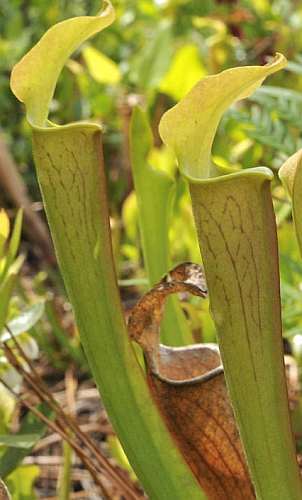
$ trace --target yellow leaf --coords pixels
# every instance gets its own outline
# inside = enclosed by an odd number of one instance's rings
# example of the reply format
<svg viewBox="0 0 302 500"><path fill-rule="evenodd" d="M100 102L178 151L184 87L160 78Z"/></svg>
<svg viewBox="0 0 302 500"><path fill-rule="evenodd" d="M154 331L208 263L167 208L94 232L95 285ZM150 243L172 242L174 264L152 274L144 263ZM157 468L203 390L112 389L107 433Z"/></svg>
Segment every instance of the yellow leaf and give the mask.
<svg viewBox="0 0 302 500"><path fill-rule="evenodd" d="M206 75L206 69L202 64L198 52L198 48L191 43L180 48L176 53L172 61L170 68L160 84L160 90L164 93L168 94L176 100L178 100L185 96L190 89L196 84L199 79Z"/></svg>
<svg viewBox="0 0 302 500"><path fill-rule="evenodd" d="M10 224L9 219L4 209L1 209L0 212L0 241L4 241L8 238L10 230Z"/></svg>
<svg viewBox="0 0 302 500"><path fill-rule="evenodd" d="M292 208L294 223L295 230L300 250L300 253L302 253L302 224L301 220L302 204L301 200L302 186L302 149L300 149L285 162L282 166L279 171L279 177L292 200Z"/></svg>
<svg viewBox="0 0 302 500"><path fill-rule="evenodd" d="M21 60L13 69L11 77L11 89L18 99L26 105L27 117L30 123L36 126L44 127L48 114L49 105L54 93L55 88L58 77L66 61L69 57L78 47L83 42L112 23L115 17L114 10L109 0L106 0L106 8L98 16L84 16L72 18L57 24L50 28L41 39Z"/></svg>
<svg viewBox="0 0 302 500"><path fill-rule="evenodd" d="M120 71L118 66L115 62L99 51L91 46L86 46L82 51L83 56L90 74L97 82L104 84L109 84L113 85L118 83L120 81L121 77Z"/></svg>
<svg viewBox="0 0 302 500"><path fill-rule="evenodd" d="M206 77L197 83L189 93L176 105L164 114L160 122L159 131L164 143L173 149L182 170L186 175L201 178L206 178L210 176L211 158L211 148L219 122L223 114L231 104L252 94L262 83L265 78L285 66L287 61L283 55L277 54L271 63L261 66L247 66L228 69L218 74Z"/></svg>

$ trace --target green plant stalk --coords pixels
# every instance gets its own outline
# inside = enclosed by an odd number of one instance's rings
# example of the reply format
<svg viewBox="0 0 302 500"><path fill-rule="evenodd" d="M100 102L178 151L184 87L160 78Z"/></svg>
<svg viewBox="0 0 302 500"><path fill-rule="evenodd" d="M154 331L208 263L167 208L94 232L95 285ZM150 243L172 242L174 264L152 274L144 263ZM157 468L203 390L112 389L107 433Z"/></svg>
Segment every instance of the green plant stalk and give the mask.
<svg viewBox="0 0 302 500"><path fill-rule="evenodd" d="M148 494L151 498L163 500L190 498L201 499L205 498L190 470L183 460L164 424L157 408L151 398L144 374L138 363L129 340L123 317L113 264L105 181L101 151L101 132L98 126L90 124L75 124L67 126L45 129L33 128L33 147L38 177L58 259L68 294L72 304L87 358L109 416L130 462Z"/></svg>
<svg viewBox="0 0 302 500"><path fill-rule="evenodd" d="M282 499L295 500L302 498L302 487L295 452L290 422L284 368L281 329L281 315L276 227L270 191L271 170L264 168L252 169L219 177L217 169L211 162L211 150L215 134L222 115L231 104L252 94L267 76L284 67L287 60L279 53L270 63L264 66L251 66L228 69L219 74L207 77L195 85L186 97L163 116L160 125L160 132L164 142L174 149L182 172L189 182L195 221L209 290L210 306L217 332L226 380L257 497L264 500Z"/></svg>
<svg viewBox="0 0 302 500"><path fill-rule="evenodd" d="M68 442L63 442L63 464L59 474L58 485L58 500L69 500L71 491L71 479L72 467L73 451L71 447Z"/></svg>
<svg viewBox="0 0 302 500"><path fill-rule="evenodd" d="M170 266L169 259L169 244L168 235L172 212L175 188L175 183L172 177L163 172L157 171L148 164L148 155L152 147L152 133L145 113L138 108L134 108L130 129L130 144L132 169L136 194L137 198L139 226L142 242L143 255L150 286L158 282L168 271ZM193 343L193 337L178 300L176 297L170 297L165 308L164 318L161 327L161 340L165 345L178 346Z"/></svg>
<svg viewBox="0 0 302 500"><path fill-rule="evenodd" d="M14 68L11 77L11 88L19 100L25 104L28 121L33 129L33 148L38 177L59 263L70 300L72 304L84 349L91 369L109 416L130 462L148 494L151 498L163 500L188 498L201 499L205 498L190 469L186 464L168 432L157 407L150 394L145 375L138 362L128 336L120 301L113 261L102 152L101 128L96 124L78 123L60 127L47 121L49 107L61 69L74 50L84 41L113 22L114 10L108 0L104 2L106 8L98 16L83 16L70 19L57 24L48 30L39 41Z"/></svg>
<svg viewBox="0 0 302 500"><path fill-rule="evenodd" d="M297 465L289 415L282 351L281 322L277 242L275 222L270 191L270 180L273 176L268 169L254 169L246 173L236 174L209 181L189 180L195 218L210 296L211 311L216 327L226 380L245 449L257 497L264 500L283 498L295 500L302 498L302 488Z"/></svg>

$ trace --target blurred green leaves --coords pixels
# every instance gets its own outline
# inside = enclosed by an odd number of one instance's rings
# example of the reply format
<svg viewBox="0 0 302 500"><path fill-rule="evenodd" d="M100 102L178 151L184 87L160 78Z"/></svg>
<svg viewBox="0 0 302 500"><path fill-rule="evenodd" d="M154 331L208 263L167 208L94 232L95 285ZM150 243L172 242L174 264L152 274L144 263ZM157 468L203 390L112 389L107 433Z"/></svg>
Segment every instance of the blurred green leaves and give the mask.
<svg viewBox="0 0 302 500"><path fill-rule="evenodd" d="M34 500L37 498L33 488L35 480L39 477L40 471L38 466L34 465L26 465L18 468L7 477L6 483L11 494L14 500Z"/></svg>
<svg viewBox="0 0 302 500"><path fill-rule="evenodd" d="M40 435L38 434L20 434L14 435L7 434L3 435L0 435L0 446L4 446L16 448L27 449L32 448L32 447L37 441L40 437Z"/></svg>
<svg viewBox="0 0 302 500"><path fill-rule="evenodd" d="M8 329L5 327L0 337L1 341L4 342L10 339L12 334L13 336L17 336L25 332L30 330L41 318L44 311L44 302L39 302L29 307L23 311L11 320L7 322Z"/></svg>
<svg viewBox="0 0 302 500"><path fill-rule="evenodd" d="M2 254L0 258L0 295L1 299L0 304L0 331L3 329L8 313L9 304L17 276L24 259L22 256L16 257L20 242L22 221L22 211L18 212L11 235L10 234L10 226L8 217L2 209L0 223L1 227L0 231L1 237L1 252Z"/></svg>
<svg viewBox="0 0 302 500"><path fill-rule="evenodd" d="M0 477L5 478L11 474L20 464L24 458L24 457L28 455L38 440L45 434L47 429L46 425L30 412L29 411L21 421L19 432L16 434L8 434L4 435L1 444L7 447L1 449L0 462ZM46 405L41 405L37 408L50 419L52 414Z"/></svg>
<svg viewBox="0 0 302 500"><path fill-rule="evenodd" d="M150 285L154 285L170 269L169 246L169 229L172 219L172 211L176 185L174 179L166 172L154 169L148 162L148 156L152 147L152 135L146 115L137 107L133 112L130 130L130 145L134 183L137 201L139 225L142 242L144 261ZM192 343L192 336L178 301L174 297L169 302L166 308L162 329L162 341L168 345L183 345Z"/></svg>
<svg viewBox="0 0 302 500"><path fill-rule="evenodd" d="M173 41L171 23L164 23L158 27L156 31L143 45L132 60L130 68L130 81L136 85L139 91L146 91L158 88L158 86L164 75L167 72L173 52Z"/></svg>
<svg viewBox="0 0 302 500"><path fill-rule="evenodd" d="M109 58L103 54L98 50L91 46L86 46L82 51L83 57L86 64L89 72L92 77L99 83L104 84L114 85L120 82L121 76L120 71L116 63Z"/></svg>
<svg viewBox="0 0 302 500"><path fill-rule="evenodd" d="M184 97L199 80L207 74L207 70L201 62L201 60L197 46L192 44L188 44L181 47L174 56L168 71L162 80L159 87L160 91L172 97L176 101L177 101Z"/></svg>

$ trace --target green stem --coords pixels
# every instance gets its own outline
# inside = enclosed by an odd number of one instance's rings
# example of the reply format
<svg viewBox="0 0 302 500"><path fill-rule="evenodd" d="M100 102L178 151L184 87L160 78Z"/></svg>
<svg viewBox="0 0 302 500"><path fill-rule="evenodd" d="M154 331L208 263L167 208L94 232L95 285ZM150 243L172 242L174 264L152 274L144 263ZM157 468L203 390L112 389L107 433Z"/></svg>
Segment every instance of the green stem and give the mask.
<svg viewBox="0 0 302 500"><path fill-rule="evenodd" d="M72 304L84 349L110 419L125 450L131 464L149 496L153 499L167 500L188 498L197 499L205 498L190 470L183 460L164 424L157 408L151 398L144 374L138 363L128 337L122 311L113 263L102 153L100 129L95 125L75 124L66 127L43 129L34 128L33 136L34 154L41 189L58 259L68 294Z"/></svg>
<svg viewBox="0 0 302 500"><path fill-rule="evenodd" d="M59 474L58 485L58 500L70 500L71 484L72 462L73 454L73 450L67 442L63 442L63 465L61 470Z"/></svg>
<svg viewBox="0 0 302 500"><path fill-rule="evenodd" d="M212 315L217 329L219 343L225 371L226 380L245 450L257 497L264 500L282 499L297 500L302 499L302 489L291 429L284 369L281 329L281 318L276 228L270 191L270 182L272 175L268 169L254 169L241 173L204 181L191 180L190 186L194 213L209 290Z"/></svg>
<svg viewBox="0 0 302 500"><path fill-rule="evenodd" d="M148 158L153 142L152 132L145 113L139 108L135 108L131 119L130 138L131 161L136 195L137 197L139 226L141 237L144 262L151 287L155 284L168 272L170 267L169 256L169 229L171 221L175 189L175 180L164 172L155 170L148 163ZM193 337L178 300L176 297L170 297L167 302L161 328L161 339L164 344L175 346L185 345L193 342Z"/></svg>

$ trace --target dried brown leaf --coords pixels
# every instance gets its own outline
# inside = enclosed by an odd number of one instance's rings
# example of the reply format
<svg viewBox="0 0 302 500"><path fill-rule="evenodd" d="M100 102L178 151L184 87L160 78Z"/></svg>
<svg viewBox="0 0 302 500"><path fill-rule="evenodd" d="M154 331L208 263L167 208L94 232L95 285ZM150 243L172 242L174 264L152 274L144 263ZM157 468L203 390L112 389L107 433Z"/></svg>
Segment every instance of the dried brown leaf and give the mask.
<svg viewBox="0 0 302 500"><path fill-rule="evenodd" d="M254 499L255 495L249 476L237 428L229 400L222 370L220 357L216 344L198 344L191 346L173 348L159 344L160 326L166 299L171 293L187 292L203 297L207 294L206 285L201 267L195 264L185 263L172 270L166 277L141 299L131 312L128 324L130 337L142 347L146 360L148 380L151 392L161 411L170 432L195 476L210 499L220 500L227 499Z"/></svg>

